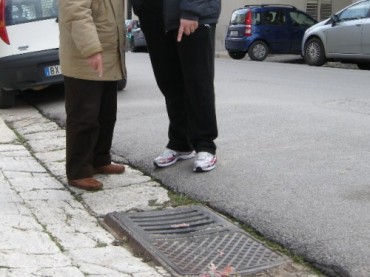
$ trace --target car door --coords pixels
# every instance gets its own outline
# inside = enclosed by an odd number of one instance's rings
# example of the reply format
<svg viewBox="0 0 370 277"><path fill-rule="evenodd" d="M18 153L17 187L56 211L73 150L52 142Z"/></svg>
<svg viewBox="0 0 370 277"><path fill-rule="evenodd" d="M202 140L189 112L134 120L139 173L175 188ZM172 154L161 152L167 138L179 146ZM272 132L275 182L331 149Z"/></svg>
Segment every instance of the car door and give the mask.
<svg viewBox="0 0 370 277"><path fill-rule="evenodd" d="M363 53L366 55L370 55L370 2L367 2L367 6L368 10L366 17L363 22L362 41L361 45L362 49L362 53Z"/></svg>
<svg viewBox="0 0 370 277"><path fill-rule="evenodd" d="M364 22L362 36L362 52L367 55L370 55L370 18L367 18Z"/></svg>
<svg viewBox="0 0 370 277"><path fill-rule="evenodd" d="M368 8L369 2L361 2L357 4L352 6L351 6L340 13L337 18L330 28L326 29L327 48L326 50L329 55L336 56L359 54L362 52L362 48L361 44L364 24L366 21L366 17L368 12Z"/></svg>
<svg viewBox="0 0 370 277"><path fill-rule="evenodd" d="M289 17L290 39L290 48L291 53L300 53L301 51L301 46L303 37L306 30L313 25L317 23L313 18L306 14L300 11L295 10L293 11L289 11Z"/></svg>
<svg viewBox="0 0 370 277"><path fill-rule="evenodd" d="M270 49L271 53L289 53L290 49L290 41L289 32L286 26L285 22L278 23L279 12L272 10L271 10L261 13L262 23L260 27L260 33L263 39L267 41Z"/></svg>

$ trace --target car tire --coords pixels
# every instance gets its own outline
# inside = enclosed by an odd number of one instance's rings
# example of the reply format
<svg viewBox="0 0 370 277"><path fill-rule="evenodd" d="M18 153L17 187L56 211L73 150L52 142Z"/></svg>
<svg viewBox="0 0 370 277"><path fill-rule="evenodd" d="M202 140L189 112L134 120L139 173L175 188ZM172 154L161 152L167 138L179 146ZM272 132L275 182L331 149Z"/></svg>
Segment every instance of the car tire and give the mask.
<svg viewBox="0 0 370 277"><path fill-rule="evenodd" d="M127 82L127 80L128 79L124 78L123 79L118 81L117 86L118 91L119 91L123 90L126 86Z"/></svg>
<svg viewBox="0 0 370 277"><path fill-rule="evenodd" d="M262 61L266 59L269 53L269 49L267 44L265 42L261 41L256 41L252 43L248 50L248 54L251 59L255 61Z"/></svg>
<svg viewBox="0 0 370 277"><path fill-rule="evenodd" d="M359 69L364 70L370 70L370 63L358 63L357 65Z"/></svg>
<svg viewBox="0 0 370 277"><path fill-rule="evenodd" d="M15 103L15 91L6 91L0 88L0 109L4 109L13 107Z"/></svg>
<svg viewBox="0 0 370 277"><path fill-rule="evenodd" d="M324 47L320 39L316 38L312 38L305 44L304 49L304 59L307 64L311 66L321 66L326 62L325 51Z"/></svg>
<svg viewBox="0 0 370 277"><path fill-rule="evenodd" d="M246 56L246 52L240 52L228 51L229 56L233 59L239 60L244 58Z"/></svg>

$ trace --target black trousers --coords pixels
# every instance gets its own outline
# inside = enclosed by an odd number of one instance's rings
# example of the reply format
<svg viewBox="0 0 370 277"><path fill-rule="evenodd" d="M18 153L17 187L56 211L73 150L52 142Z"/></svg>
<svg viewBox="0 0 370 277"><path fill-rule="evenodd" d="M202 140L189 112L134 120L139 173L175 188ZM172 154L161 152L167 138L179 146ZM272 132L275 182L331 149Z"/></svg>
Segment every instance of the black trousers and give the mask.
<svg viewBox="0 0 370 277"><path fill-rule="evenodd" d="M218 134L215 107L214 79L215 25L200 25L196 32L188 36L184 35L180 43L176 42L177 30L166 32L163 21L162 1L147 1L146 5L139 16L141 27L145 35L154 73L158 85L165 98L167 111L169 119L169 128L168 132L169 140L167 147L178 151L187 151L192 150L209 152L214 154L216 150L215 140Z"/></svg>
<svg viewBox="0 0 370 277"><path fill-rule="evenodd" d="M66 173L69 180L92 177L94 167L103 166L111 163L111 158L110 151L111 149L117 109L117 81L91 81L72 78L64 76L65 92L65 107L67 116L66 121Z"/></svg>

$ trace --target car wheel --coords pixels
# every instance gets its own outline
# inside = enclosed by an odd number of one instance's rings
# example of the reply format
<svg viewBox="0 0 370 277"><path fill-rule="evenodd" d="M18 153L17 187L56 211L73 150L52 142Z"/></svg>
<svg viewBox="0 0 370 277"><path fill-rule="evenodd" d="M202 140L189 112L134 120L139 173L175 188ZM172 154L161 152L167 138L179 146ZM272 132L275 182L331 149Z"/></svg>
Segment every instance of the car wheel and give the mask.
<svg viewBox="0 0 370 277"><path fill-rule="evenodd" d="M304 59L307 64L311 66L321 66L326 62L325 51L322 43L320 39L316 38L312 38L314 39L311 39L305 44L304 49Z"/></svg>
<svg viewBox="0 0 370 277"><path fill-rule="evenodd" d="M266 43L262 41L256 41L249 47L248 52L248 54L251 59L255 61L262 61L266 59L268 55L269 51L268 47Z"/></svg>
<svg viewBox="0 0 370 277"><path fill-rule="evenodd" d="M15 103L15 91L6 91L0 88L0 109L4 109L13 107Z"/></svg>
<svg viewBox="0 0 370 277"><path fill-rule="evenodd" d="M124 78L123 79L118 81L117 87L118 91L119 91L123 90L126 86L127 82L127 80L128 79Z"/></svg>
<svg viewBox="0 0 370 277"><path fill-rule="evenodd" d="M364 70L370 70L370 63L358 63L357 65L359 69Z"/></svg>
<svg viewBox="0 0 370 277"><path fill-rule="evenodd" d="M246 54L246 52L238 52L228 51L229 56L234 59L239 60L244 58Z"/></svg>

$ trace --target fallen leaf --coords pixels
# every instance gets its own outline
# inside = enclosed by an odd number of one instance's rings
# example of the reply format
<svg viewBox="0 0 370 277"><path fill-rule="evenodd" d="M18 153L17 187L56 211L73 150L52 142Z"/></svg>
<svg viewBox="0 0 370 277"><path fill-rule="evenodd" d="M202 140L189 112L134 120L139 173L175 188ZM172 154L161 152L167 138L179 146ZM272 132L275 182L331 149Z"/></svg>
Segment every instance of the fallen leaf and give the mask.
<svg viewBox="0 0 370 277"><path fill-rule="evenodd" d="M186 223L183 223L179 224L174 224L170 226L173 228L185 228L190 226L190 225Z"/></svg>

